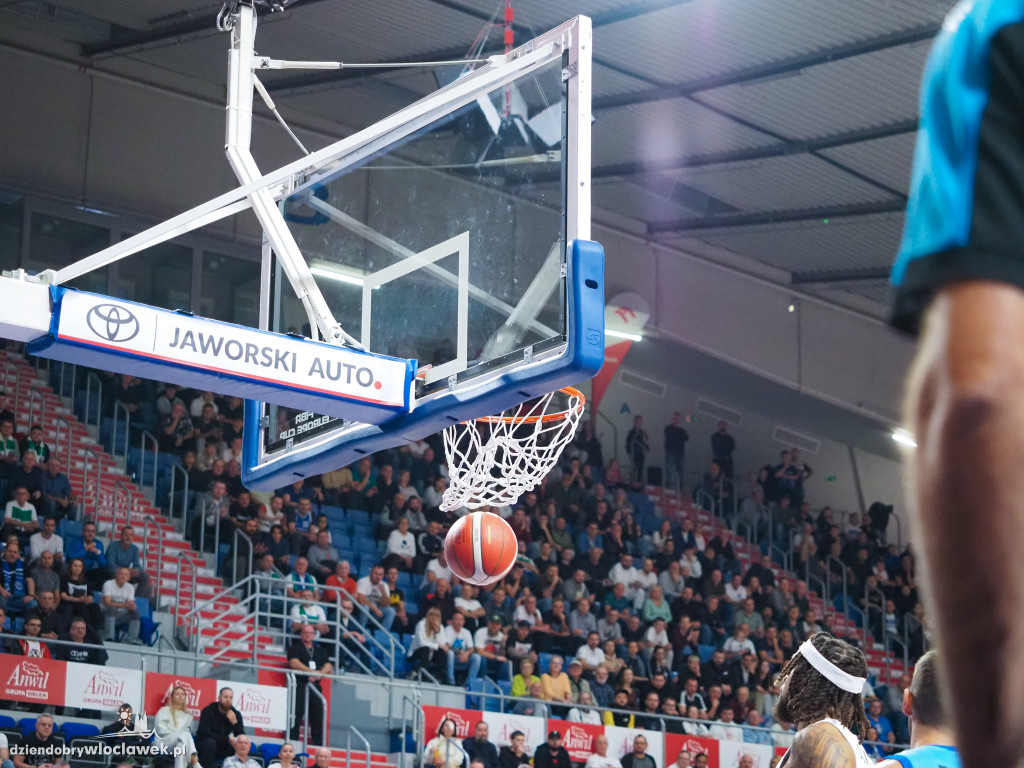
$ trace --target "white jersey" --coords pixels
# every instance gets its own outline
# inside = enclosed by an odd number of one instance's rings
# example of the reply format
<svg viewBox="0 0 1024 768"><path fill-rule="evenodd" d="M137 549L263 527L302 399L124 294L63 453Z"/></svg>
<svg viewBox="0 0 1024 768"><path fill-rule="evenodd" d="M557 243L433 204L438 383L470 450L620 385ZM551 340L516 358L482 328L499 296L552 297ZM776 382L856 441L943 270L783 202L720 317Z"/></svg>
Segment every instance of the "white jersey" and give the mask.
<svg viewBox="0 0 1024 768"><path fill-rule="evenodd" d="M831 718L823 718L820 722L826 722L831 724L841 733L844 738L850 745L855 757L855 765L859 768L870 768L876 764L870 759L863 747L855 736L844 726L839 722ZM792 748L789 749L779 764L780 768L788 763L788 759Z"/></svg>

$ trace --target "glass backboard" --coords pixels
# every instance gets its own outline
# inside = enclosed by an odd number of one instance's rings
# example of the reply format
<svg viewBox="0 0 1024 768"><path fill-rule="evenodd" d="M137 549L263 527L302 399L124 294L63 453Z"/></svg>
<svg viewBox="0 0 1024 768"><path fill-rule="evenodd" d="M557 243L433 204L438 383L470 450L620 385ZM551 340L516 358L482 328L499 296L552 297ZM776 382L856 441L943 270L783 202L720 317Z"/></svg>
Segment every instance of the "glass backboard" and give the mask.
<svg viewBox="0 0 1024 768"><path fill-rule="evenodd" d="M344 330L371 352L418 361L411 412L374 426L265 403L250 403L249 422L259 428L259 440L248 446L247 481L255 487L280 487L296 478L345 465L364 453L432 433L450 423L489 414L597 373L603 357L603 255L598 245L589 242L590 20L580 17L473 72L438 76L443 89L404 111L432 117L410 126L399 113L386 120L395 128L376 137L372 126L354 150L296 178L279 201L290 231L334 316ZM310 320L268 247L269 284L264 327L272 331L310 335ZM517 69L506 78L481 78L486 70ZM484 79L488 87L472 90L466 84Z"/></svg>

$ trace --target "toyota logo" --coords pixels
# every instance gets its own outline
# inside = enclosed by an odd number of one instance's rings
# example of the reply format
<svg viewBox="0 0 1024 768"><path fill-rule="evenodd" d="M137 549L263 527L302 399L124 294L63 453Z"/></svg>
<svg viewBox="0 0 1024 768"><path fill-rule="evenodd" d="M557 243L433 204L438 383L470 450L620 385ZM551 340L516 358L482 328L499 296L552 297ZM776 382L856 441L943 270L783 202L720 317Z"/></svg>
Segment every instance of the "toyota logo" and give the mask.
<svg viewBox="0 0 1024 768"><path fill-rule="evenodd" d="M129 311L122 306L111 304L100 304L90 309L87 315L87 324L96 336L117 343L123 343L131 340L137 335L140 329L138 319Z"/></svg>

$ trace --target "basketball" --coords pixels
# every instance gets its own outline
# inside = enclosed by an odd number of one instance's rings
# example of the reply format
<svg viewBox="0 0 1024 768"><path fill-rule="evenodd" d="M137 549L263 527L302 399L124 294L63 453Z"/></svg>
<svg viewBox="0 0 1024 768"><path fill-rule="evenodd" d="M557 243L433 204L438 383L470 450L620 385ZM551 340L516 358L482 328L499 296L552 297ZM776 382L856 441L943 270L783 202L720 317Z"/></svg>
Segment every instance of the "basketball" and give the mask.
<svg viewBox="0 0 1024 768"><path fill-rule="evenodd" d="M490 584L499 581L511 570L518 554L518 543L514 532L510 525L498 515L488 512L476 511L461 518L449 529L444 546L445 558L453 573L464 581L478 586Z"/></svg>

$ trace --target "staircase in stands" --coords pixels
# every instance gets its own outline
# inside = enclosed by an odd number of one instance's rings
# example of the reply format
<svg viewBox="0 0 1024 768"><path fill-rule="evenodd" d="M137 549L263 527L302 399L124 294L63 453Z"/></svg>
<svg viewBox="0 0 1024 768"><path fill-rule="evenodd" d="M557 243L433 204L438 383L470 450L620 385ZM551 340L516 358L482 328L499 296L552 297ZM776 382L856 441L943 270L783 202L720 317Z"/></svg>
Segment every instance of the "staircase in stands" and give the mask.
<svg viewBox="0 0 1024 768"><path fill-rule="evenodd" d="M659 511L673 519L690 518L695 524L699 522L713 536L724 526L721 521L714 518L710 512L701 508L687 497L678 494L673 490L649 485L644 492ZM868 636L868 642L862 643L871 673L879 683L888 685L897 682L905 670L903 661L886 652L884 648L873 636ZM733 544L737 557L743 564L745 570L763 555L757 545L735 537ZM846 614L833 609L835 630L840 633L863 638L863 628L853 625ZM819 619L824 615L825 605L823 598L814 591L809 591L809 602ZM782 569L773 563L776 578L783 577L794 580L799 578L793 573ZM889 680L885 679L888 655Z"/></svg>
<svg viewBox="0 0 1024 768"><path fill-rule="evenodd" d="M154 609L168 613L178 619L193 608L216 596L217 600L201 610L200 635L207 638L231 630L214 642L199 644L204 653L216 657L223 648L231 648L230 658L252 658L253 619L224 588L223 582L168 519L121 470L115 461L92 436L60 396L47 385L40 373L19 353L0 350L0 366L8 383L14 378L9 368L17 370L19 402L13 402L13 390L9 394L7 406L16 413L16 430L18 438L27 433L30 419L40 422L52 448L69 461L68 475L74 492L79 495L79 510L98 523L99 536L106 548L128 518L136 530L136 541L145 552L145 564L151 578ZM273 667L284 667L284 649L258 637L260 664ZM178 590L179 566L183 566L182 583ZM65 424L71 425L69 441ZM33 389L40 397L30 395Z"/></svg>

